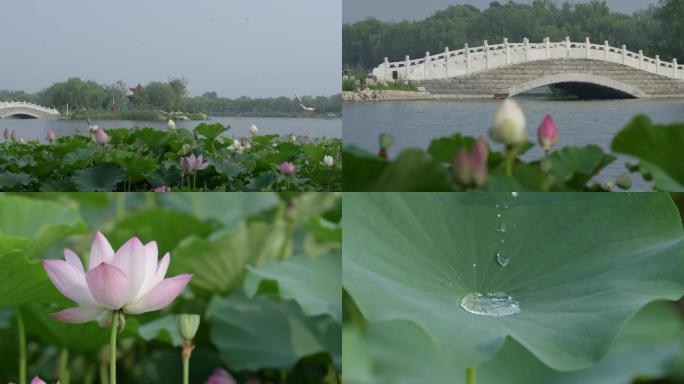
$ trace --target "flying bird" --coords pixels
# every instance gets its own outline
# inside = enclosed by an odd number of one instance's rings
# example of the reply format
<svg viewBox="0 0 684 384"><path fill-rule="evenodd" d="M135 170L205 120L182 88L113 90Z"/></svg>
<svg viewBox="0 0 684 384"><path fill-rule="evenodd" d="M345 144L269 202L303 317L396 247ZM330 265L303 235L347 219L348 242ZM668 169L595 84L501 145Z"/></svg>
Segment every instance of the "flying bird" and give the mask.
<svg viewBox="0 0 684 384"><path fill-rule="evenodd" d="M300 103L300 107L306 112L313 112L317 110L314 108L308 107L303 104L303 101L296 93L295 96L299 101Z"/></svg>

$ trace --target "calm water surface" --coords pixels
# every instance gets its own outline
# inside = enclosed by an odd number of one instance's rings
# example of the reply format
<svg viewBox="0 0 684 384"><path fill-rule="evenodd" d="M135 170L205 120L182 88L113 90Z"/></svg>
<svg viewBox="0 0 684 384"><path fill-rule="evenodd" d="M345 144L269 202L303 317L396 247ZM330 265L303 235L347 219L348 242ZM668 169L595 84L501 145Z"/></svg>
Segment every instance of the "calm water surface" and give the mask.
<svg viewBox="0 0 684 384"><path fill-rule="evenodd" d="M214 117L206 123L219 123L232 126L226 135L238 137L248 135L248 127L252 124L256 124L259 128L259 134L278 134L285 135L293 133L299 136L304 135L315 137L342 138L342 126L341 119L300 118L262 118L240 117ZM58 136L71 135L75 133L87 134L87 125L85 121L71 120L1 119L0 124L0 132L5 128L17 130L17 136L22 136L27 140L39 140L43 141L49 128L53 128ZM93 122L102 128L137 127L151 127L159 129L167 129L166 122L104 120ZM203 122L197 121L176 121L177 128L186 128L191 129Z"/></svg>
<svg viewBox="0 0 684 384"><path fill-rule="evenodd" d="M392 102L343 104L343 125L345 145L353 144L376 153L378 146L378 135L383 132L392 134L396 139L389 156L394 157L403 149L411 147L426 149L433 139L459 133L470 136L486 136L492 117L501 102L494 100L478 101L456 101ZM544 100L522 97L516 99L525 111L530 139L536 140L536 130L545 115L552 114L560 132L559 146L580 146L595 144L608 151L613 137L620 130L637 114L647 114L656 123L684 122L684 100L621 100L591 101ZM625 170L625 161L635 161L627 157L620 157L598 177L599 182L614 179ZM539 159L543 154L541 147L537 146L524 155L523 160ZM634 181L633 191L649 189L649 184L640 179ZM503 150L503 146L495 145L494 149Z"/></svg>

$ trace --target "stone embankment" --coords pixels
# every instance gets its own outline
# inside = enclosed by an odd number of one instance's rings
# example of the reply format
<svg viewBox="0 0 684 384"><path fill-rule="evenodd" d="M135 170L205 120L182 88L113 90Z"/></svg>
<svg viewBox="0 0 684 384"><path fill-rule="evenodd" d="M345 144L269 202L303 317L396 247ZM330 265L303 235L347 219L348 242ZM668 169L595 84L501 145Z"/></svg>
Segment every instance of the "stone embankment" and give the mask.
<svg viewBox="0 0 684 384"><path fill-rule="evenodd" d="M344 102L363 102L386 101L405 101L428 100L432 100L432 96L429 92L419 91L418 92L412 91L380 90L375 90L365 89L365 90L350 92L343 92L342 98Z"/></svg>

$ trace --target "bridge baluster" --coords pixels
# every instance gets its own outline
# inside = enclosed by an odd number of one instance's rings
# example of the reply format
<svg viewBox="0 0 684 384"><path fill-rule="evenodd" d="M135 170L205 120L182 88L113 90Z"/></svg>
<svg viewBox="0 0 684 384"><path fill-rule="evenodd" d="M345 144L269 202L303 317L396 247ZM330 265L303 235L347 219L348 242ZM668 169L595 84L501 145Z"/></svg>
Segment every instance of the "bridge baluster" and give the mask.
<svg viewBox="0 0 684 384"><path fill-rule="evenodd" d="M424 79L425 81L428 77L429 71L429 64L431 60L430 57L430 52L426 52L424 64Z"/></svg>
<svg viewBox="0 0 684 384"><path fill-rule="evenodd" d="M673 77L676 78L677 78L677 73L678 65L676 57L674 60L673 58Z"/></svg>
<svg viewBox="0 0 684 384"><path fill-rule="evenodd" d="M511 63L510 56L510 49L509 45L508 38L504 38L503 41L505 49L506 59L506 64L510 64Z"/></svg>
<svg viewBox="0 0 684 384"><path fill-rule="evenodd" d="M624 64L626 63L626 59L627 51L626 45L623 44L621 48L622 50L622 64Z"/></svg>
<svg viewBox="0 0 684 384"><path fill-rule="evenodd" d="M641 69L642 67L643 60L644 58L643 54L643 50L639 50L639 61L638 68Z"/></svg>
<svg viewBox="0 0 684 384"><path fill-rule="evenodd" d="M449 56L450 54L449 47L445 47L445 51L444 55L445 65L444 63L445 69L445 79L448 79L449 67Z"/></svg>
<svg viewBox="0 0 684 384"><path fill-rule="evenodd" d="M525 61L529 61L529 39L526 37L523 38L523 39L525 54Z"/></svg>
<svg viewBox="0 0 684 384"><path fill-rule="evenodd" d="M549 37L545 37L544 40L546 55L546 59L549 59L550 57L550 39Z"/></svg>
<svg viewBox="0 0 684 384"><path fill-rule="evenodd" d="M605 40L604 43L604 57L607 61L608 59L608 55L610 48L608 40Z"/></svg>
<svg viewBox="0 0 684 384"><path fill-rule="evenodd" d="M590 49L591 47L590 38L588 37L585 38L586 52L586 58L589 59L590 57Z"/></svg>
<svg viewBox="0 0 684 384"><path fill-rule="evenodd" d="M385 66L384 75L384 79L382 80L386 81L390 78L389 73L389 64L388 57L385 57L384 60L384 68Z"/></svg>
<svg viewBox="0 0 684 384"><path fill-rule="evenodd" d="M407 55L405 57L405 80L409 81L409 73L410 57L411 56Z"/></svg>
<svg viewBox="0 0 684 384"><path fill-rule="evenodd" d="M484 40L484 44L485 58L485 70L488 70L489 52L489 48L488 41L486 40Z"/></svg>
<svg viewBox="0 0 684 384"><path fill-rule="evenodd" d="M466 42L464 45L464 58L466 74L469 74L470 72L469 57L469 46Z"/></svg>
<svg viewBox="0 0 684 384"><path fill-rule="evenodd" d="M658 55L655 56L656 64L656 68L655 73L657 74L659 73L660 61L660 56Z"/></svg>
<svg viewBox="0 0 684 384"><path fill-rule="evenodd" d="M566 56L566 57L570 57L570 40L569 36L566 36L565 40Z"/></svg>

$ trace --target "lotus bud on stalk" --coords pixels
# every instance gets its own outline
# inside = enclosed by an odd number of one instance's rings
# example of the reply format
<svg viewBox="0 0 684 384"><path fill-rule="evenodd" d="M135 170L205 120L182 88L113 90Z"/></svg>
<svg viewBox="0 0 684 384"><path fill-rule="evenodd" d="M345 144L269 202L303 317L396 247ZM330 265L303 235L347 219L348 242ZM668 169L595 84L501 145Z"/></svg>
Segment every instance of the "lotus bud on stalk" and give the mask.
<svg viewBox="0 0 684 384"><path fill-rule="evenodd" d="M388 159L388 150L392 145L394 142L394 138L392 135L383 133L379 135L379 145L380 149L378 154L381 158L386 159Z"/></svg>
<svg viewBox="0 0 684 384"><path fill-rule="evenodd" d="M76 253L68 249L64 250L64 260L51 259L42 261L49 278L55 286L64 296L77 303L78 307L68 308L53 314L55 319L69 323L83 323L98 320L101 327L111 326L110 347L110 384L116 384L116 336L119 325L125 314L139 314L159 310L168 306L181 292L193 277L188 273L169 278L165 278L170 261L170 254L166 253L162 259L158 261L158 248L155 240L144 245L138 237L131 238L115 252L106 238L101 232L97 231L91 248L87 271L80 258Z"/></svg>
<svg viewBox="0 0 684 384"><path fill-rule="evenodd" d="M11 137L11 141L15 142L17 141L16 130L12 130Z"/></svg>
<svg viewBox="0 0 684 384"><path fill-rule="evenodd" d="M189 384L189 361L194 347L193 340L200 324L200 316L196 314L182 314L177 316L177 323L178 329L183 339L184 339L182 349L183 373L183 384Z"/></svg>
<svg viewBox="0 0 684 384"><path fill-rule="evenodd" d="M4 139L5 141L9 140L10 136L10 133L8 129L6 128L5 127L3 134Z"/></svg>
<svg viewBox="0 0 684 384"><path fill-rule="evenodd" d="M94 137L97 143L104 145L110 142L111 141L111 137L107 135L107 133L102 128L98 128L95 133Z"/></svg>
<svg viewBox="0 0 684 384"><path fill-rule="evenodd" d="M296 168L292 162L282 162L280 166L280 172L285 175L293 174L296 172Z"/></svg>
<svg viewBox="0 0 684 384"><path fill-rule="evenodd" d="M222 368L216 368L211 375L205 382L204 384L237 384L237 382L227 371Z"/></svg>
<svg viewBox="0 0 684 384"><path fill-rule="evenodd" d="M554 145L558 142L559 136L557 128L555 123L551 115L546 115L538 129L538 142L544 149L547 154Z"/></svg>
<svg viewBox="0 0 684 384"><path fill-rule="evenodd" d="M175 122L171 119L169 119L167 123L167 125L168 129L172 131L176 131L176 126Z"/></svg>
<svg viewBox="0 0 684 384"><path fill-rule="evenodd" d="M508 146L516 146L523 143L527 140L527 133L525 128L526 122L524 114L518 103L511 99L505 99L495 114L493 119L492 126L489 131L489 135L493 141L504 144Z"/></svg>
<svg viewBox="0 0 684 384"><path fill-rule="evenodd" d="M252 135L256 135L258 131L258 127L256 125L252 124L248 129L249 131Z"/></svg>
<svg viewBox="0 0 684 384"><path fill-rule="evenodd" d="M328 167L332 167L334 164L334 160L332 156L326 155L325 155L323 159L323 161L324 165Z"/></svg>
<svg viewBox="0 0 684 384"><path fill-rule="evenodd" d="M465 185L470 185L472 180L471 177L471 172L470 157L465 147L461 147L458 152L455 158L454 163L454 175L456 179L460 184Z"/></svg>
<svg viewBox="0 0 684 384"><path fill-rule="evenodd" d="M476 188L480 188L486 183L488 170L487 164L488 156L488 148L484 138L480 137L475 144L470 156L471 174L472 183Z"/></svg>
<svg viewBox="0 0 684 384"><path fill-rule="evenodd" d="M297 139L297 137L294 133L290 135L290 140L292 143L296 143Z"/></svg>
<svg viewBox="0 0 684 384"><path fill-rule="evenodd" d="M52 143L55 139L55 132L51 129L49 129L47 134L46 137L47 141L50 143Z"/></svg>

